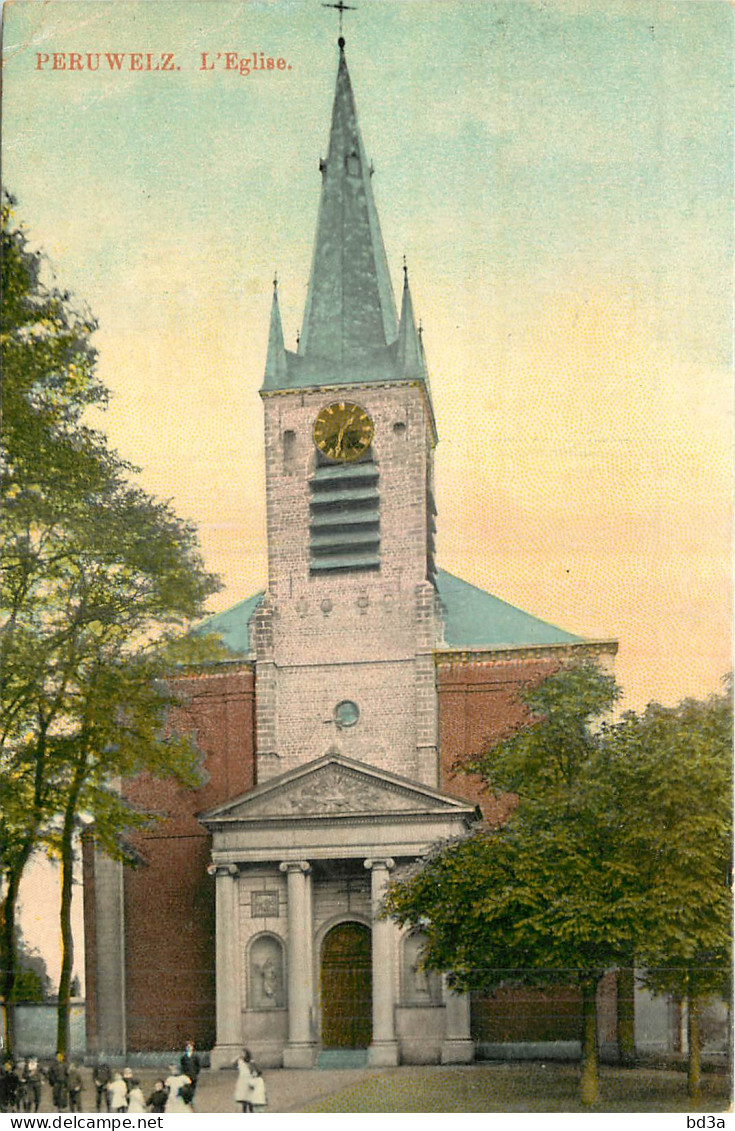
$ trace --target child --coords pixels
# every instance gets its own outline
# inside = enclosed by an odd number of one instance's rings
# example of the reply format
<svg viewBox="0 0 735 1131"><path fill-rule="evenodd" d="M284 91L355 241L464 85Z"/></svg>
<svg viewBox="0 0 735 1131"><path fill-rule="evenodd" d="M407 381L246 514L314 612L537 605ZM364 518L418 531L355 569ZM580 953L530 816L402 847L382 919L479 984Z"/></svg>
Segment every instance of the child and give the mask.
<svg viewBox="0 0 735 1131"><path fill-rule="evenodd" d="M261 1072L257 1067L251 1065L251 1086L250 1095L251 1111L254 1113L261 1113L265 1111L267 1102L265 1082Z"/></svg>
<svg viewBox="0 0 735 1131"><path fill-rule="evenodd" d="M70 1064L67 1076L67 1083L69 1102L69 1109L71 1112L80 1111L81 1096L83 1085L82 1077L77 1064Z"/></svg>
<svg viewBox="0 0 735 1131"><path fill-rule="evenodd" d="M151 1112L159 1115L164 1113L168 1096L168 1092L162 1079L157 1079L154 1085L154 1089L148 1099L148 1107Z"/></svg>
<svg viewBox="0 0 735 1131"><path fill-rule="evenodd" d="M144 1095L140 1086L140 1082L135 1078L131 1078L130 1087L128 1094L128 1113L144 1113L146 1108Z"/></svg>
<svg viewBox="0 0 735 1131"><path fill-rule="evenodd" d="M127 1111L127 1088L120 1072L116 1070L108 1087L108 1091L111 1111L117 1113Z"/></svg>

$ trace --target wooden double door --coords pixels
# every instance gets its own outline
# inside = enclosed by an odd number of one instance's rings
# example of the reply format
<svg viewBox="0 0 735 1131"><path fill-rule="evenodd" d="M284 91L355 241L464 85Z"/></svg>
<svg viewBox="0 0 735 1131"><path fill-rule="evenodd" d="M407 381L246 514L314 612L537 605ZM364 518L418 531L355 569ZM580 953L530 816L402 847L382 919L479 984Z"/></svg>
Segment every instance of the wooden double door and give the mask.
<svg viewBox="0 0 735 1131"><path fill-rule="evenodd" d="M365 1049L370 1045L372 1030L372 974L371 931L365 926L353 920L335 925L324 938L321 957L321 993L322 1047L326 1049Z"/></svg>

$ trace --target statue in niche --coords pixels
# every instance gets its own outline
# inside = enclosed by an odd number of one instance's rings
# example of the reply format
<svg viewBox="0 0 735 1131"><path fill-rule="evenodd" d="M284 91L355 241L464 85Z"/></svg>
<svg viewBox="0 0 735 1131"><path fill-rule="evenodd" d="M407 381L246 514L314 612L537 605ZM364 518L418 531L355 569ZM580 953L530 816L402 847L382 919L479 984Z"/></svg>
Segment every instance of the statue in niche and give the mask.
<svg viewBox="0 0 735 1131"><path fill-rule="evenodd" d="M267 998L275 1001L278 985L278 974L273 960L269 956L260 968L260 972L262 980L262 993Z"/></svg>
<svg viewBox="0 0 735 1131"><path fill-rule="evenodd" d="M275 937L267 935L255 939L250 949L250 1008L257 1009L282 1008L285 1004L283 973L283 953L281 943Z"/></svg>
<svg viewBox="0 0 735 1131"><path fill-rule="evenodd" d="M419 961L409 967L413 974L413 990L414 994L417 998L430 997L430 989L428 973L421 965Z"/></svg>
<svg viewBox="0 0 735 1131"><path fill-rule="evenodd" d="M437 1005L441 1003L441 983L436 973L423 967L422 959L427 937L423 932L414 932L406 937L403 944L403 971L404 999L407 1004L428 1005Z"/></svg>

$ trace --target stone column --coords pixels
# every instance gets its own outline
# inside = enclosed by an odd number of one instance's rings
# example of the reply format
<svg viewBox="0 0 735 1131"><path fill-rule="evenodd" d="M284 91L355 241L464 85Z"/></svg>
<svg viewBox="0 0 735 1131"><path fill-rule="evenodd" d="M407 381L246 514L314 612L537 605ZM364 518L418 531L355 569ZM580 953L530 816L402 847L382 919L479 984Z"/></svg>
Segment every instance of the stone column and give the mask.
<svg viewBox="0 0 735 1131"><path fill-rule="evenodd" d="M242 1027L242 1006L240 972L238 868L235 864L210 868L216 877L216 1014L217 1039L216 1045L211 1054L212 1068L230 1067L241 1051L243 1046Z"/></svg>
<svg viewBox="0 0 735 1131"><path fill-rule="evenodd" d="M284 1067L297 1068L312 1068L314 1063L315 1043L312 1035L311 1020L311 1011L313 1003L313 989L311 956L312 914L311 867L304 861L282 862L279 867L287 876L288 956L288 1042L284 1050L283 1061Z"/></svg>
<svg viewBox="0 0 735 1131"><path fill-rule="evenodd" d="M445 1006L445 1030L441 1053L441 1064L471 1063L474 1058L474 1045L470 1033L470 995L453 993L444 980L443 987Z"/></svg>
<svg viewBox="0 0 735 1131"><path fill-rule="evenodd" d="M369 1065L374 1066L390 1066L399 1064L398 1045L395 1033L395 981L396 927L392 920L378 918L389 881L389 874L395 865L394 859L367 859L363 865L371 872L372 923L372 1039L369 1051Z"/></svg>

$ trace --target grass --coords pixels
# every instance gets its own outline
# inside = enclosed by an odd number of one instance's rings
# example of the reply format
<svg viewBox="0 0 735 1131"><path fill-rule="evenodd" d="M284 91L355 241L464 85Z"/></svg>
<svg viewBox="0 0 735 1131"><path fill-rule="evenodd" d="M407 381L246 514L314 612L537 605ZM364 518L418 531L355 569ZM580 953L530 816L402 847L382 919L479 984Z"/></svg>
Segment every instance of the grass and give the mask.
<svg viewBox="0 0 735 1131"><path fill-rule="evenodd" d="M600 1100L590 1109L578 1100L579 1070L574 1065L519 1063L448 1067L404 1067L360 1080L300 1109L305 1112L337 1113L420 1112L636 1112L721 1112L730 1109L730 1081L725 1075L709 1075L704 1078L701 1098L693 1107L686 1094L686 1074L668 1070L602 1068L600 1078Z"/></svg>

